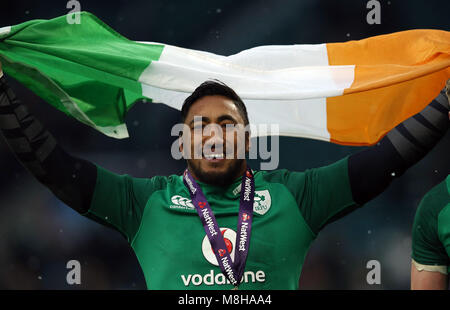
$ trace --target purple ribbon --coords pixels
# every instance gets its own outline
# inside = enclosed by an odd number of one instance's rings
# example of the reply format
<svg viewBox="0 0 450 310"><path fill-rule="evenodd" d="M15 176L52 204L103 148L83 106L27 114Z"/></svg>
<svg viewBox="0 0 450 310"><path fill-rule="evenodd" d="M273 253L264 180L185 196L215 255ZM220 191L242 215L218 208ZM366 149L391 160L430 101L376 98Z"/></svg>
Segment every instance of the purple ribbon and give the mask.
<svg viewBox="0 0 450 310"><path fill-rule="evenodd" d="M250 237L253 214L254 193L255 191L254 178L251 169L247 168L246 172L243 175L238 218L238 226L235 255L235 261L233 262L222 235L214 215L208 202L200 187L195 181L190 172L186 169L183 176L184 182L190 193L192 201L200 218L222 272L235 287L239 286L244 271L249 248Z"/></svg>

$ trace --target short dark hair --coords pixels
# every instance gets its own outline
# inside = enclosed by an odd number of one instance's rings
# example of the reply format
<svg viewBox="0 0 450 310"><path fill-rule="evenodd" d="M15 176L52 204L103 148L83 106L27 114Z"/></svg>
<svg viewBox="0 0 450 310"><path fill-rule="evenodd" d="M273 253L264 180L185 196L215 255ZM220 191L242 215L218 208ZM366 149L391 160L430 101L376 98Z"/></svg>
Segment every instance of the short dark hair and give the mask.
<svg viewBox="0 0 450 310"><path fill-rule="evenodd" d="M204 82L194 90L194 91L190 96L186 98L182 106L181 113L181 118L183 123L184 123L190 108L196 101L206 96L220 95L225 97L231 99L238 109L244 121L244 125L247 126L249 122L246 106L245 105L241 98L237 95L235 91L224 83L218 80L209 80Z"/></svg>

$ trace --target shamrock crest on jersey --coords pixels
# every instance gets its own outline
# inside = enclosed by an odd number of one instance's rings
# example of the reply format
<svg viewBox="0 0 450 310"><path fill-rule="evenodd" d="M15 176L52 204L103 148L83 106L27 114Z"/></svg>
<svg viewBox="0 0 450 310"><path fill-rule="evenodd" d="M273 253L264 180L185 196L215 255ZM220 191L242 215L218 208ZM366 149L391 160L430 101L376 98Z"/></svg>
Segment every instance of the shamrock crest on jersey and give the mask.
<svg viewBox="0 0 450 310"><path fill-rule="evenodd" d="M270 194L268 190L264 190L260 191L255 191L254 204L253 208L254 212L258 214L263 215L270 209L271 205L271 198Z"/></svg>

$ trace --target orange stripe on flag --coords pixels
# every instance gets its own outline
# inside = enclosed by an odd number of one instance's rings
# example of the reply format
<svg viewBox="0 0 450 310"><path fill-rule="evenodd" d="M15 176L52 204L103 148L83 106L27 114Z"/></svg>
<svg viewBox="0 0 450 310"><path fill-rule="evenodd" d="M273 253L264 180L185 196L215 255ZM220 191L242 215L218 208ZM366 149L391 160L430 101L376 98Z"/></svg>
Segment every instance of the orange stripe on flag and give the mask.
<svg viewBox="0 0 450 310"><path fill-rule="evenodd" d="M327 124L331 142L349 145L371 145L376 143L388 132L397 125L409 117L419 112L434 99L450 77L450 32L437 30L411 30L373 37L358 41L327 44L329 65L355 65L355 76L354 81L350 88L346 89L343 96L327 98Z"/></svg>

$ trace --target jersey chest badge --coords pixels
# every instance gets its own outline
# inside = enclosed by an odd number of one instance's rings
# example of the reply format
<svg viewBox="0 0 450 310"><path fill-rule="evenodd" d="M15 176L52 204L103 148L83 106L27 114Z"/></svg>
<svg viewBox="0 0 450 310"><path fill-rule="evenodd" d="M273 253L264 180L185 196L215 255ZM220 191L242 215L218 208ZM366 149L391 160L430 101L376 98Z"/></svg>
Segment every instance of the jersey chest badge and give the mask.
<svg viewBox="0 0 450 310"><path fill-rule="evenodd" d="M254 212L260 215L264 215L270 209L271 205L271 198L270 194L268 190L262 190L260 191L255 191L254 203L254 207L253 208ZM240 184L233 190L233 194L236 196L240 194L241 188L241 184Z"/></svg>
<svg viewBox="0 0 450 310"><path fill-rule="evenodd" d="M171 197L171 204L168 206L172 209L192 210L195 210L195 208L191 200L182 196L178 195L175 195Z"/></svg>
<svg viewBox="0 0 450 310"><path fill-rule="evenodd" d="M271 205L271 198L270 194L268 190L264 190L260 191L255 191L254 204L253 208L254 212L258 214L263 215L270 209Z"/></svg>

